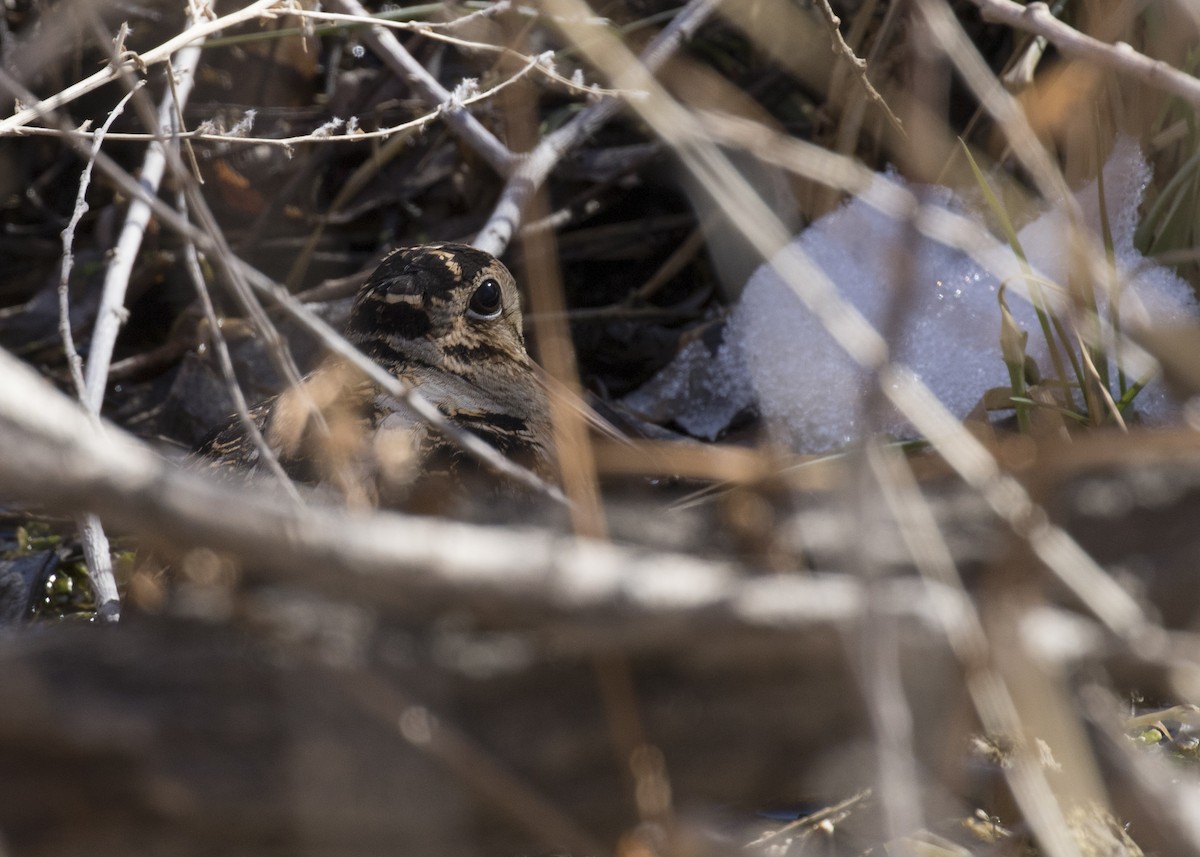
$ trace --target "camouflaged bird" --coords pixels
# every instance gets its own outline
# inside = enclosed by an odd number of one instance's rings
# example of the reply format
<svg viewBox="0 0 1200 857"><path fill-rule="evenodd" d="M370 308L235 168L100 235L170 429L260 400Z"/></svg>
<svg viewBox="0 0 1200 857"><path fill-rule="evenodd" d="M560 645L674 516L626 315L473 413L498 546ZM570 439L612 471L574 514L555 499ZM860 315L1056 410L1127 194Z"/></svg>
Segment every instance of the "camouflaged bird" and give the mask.
<svg viewBox="0 0 1200 857"><path fill-rule="evenodd" d="M430 401L454 425L478 436L505 455L551 480L554 468L547 398L525 347L517 287L508 269L491 255L463 244L433 244L399 249L383 261L355 297L345 335L352 344ZM380 505L424 511L447 511L447 496L465 491L503 491L497 477L339 357L330 356L299 386L253 408L250 415L287 474L297 481L331 486L352 505ZM220 469L254 472L260 468L260 451L236 417L208 438L197 453Z"/></svg>

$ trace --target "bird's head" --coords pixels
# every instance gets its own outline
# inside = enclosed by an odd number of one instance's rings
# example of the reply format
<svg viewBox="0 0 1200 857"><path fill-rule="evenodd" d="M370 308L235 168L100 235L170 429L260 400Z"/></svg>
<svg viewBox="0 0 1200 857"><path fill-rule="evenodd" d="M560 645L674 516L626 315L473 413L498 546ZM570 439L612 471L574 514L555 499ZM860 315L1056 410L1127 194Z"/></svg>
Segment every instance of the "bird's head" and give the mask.
<svg viewBox="0 0 1200 857"><path fill-rule="evenodd" d="M387 256L356 296L347 330L348 339L379 363L402 371L408 364L443 370L472 381L483 382L489 374L531 365L525 347L518 289L510 272L497 258L467 245L442 243L400 249Z"/></svg>

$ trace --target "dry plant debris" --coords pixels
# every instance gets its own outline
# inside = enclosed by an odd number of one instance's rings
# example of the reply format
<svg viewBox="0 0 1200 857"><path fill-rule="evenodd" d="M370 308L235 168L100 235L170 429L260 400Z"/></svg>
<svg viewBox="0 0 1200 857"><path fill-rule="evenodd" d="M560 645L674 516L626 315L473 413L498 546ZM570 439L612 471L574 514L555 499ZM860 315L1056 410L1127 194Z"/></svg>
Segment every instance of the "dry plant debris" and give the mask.
<svg viewBox="0 0 1200 857"><path fill-rule="evenodd" d="M991 391L964 424L891 354L906 303L879 330L864 322L802 253L775 254L802 227L853 196L968 255L1036 200L1062 202L1104 163L1119 134L1138 140L1154 172L1135 239L1196 284L1197 18L1188 4L732 0L591 5L579 0L438 3L400 8L355 0L138 4L107 0L13 0L0 9L0 260L0 854L415 853L468 855L949 854L1137 855L1200 852L1196 790L1200 446L1193 430L1197 332L1096 320L1094 291L1111 279L1103 240L1072 239L1068 308L1044 323L1075 366L1074 381L1027 377L1020 331L1006 337L1014 389ZM339 506L286 478L249 486L213 480L186 458L228 416L291 389L329 352L444 431L445 416L341 337L352 296L387 252L437 241L470 243L505 260L525 290L528 343L544 368L563 479L552 486L465 431L454 442L548 497L545 507L482 505L472 523ZM776 272L872 381L863 423L892 406L921 432L915 445L870 436L835 455L801 458L780 447L753 407L738 410L710 444L691 439L665 408L633 414L619 404L684 350L711 351L749 274L773 256ZM1140 426L1123 361L1158 359L1183 407L1176 427ZM912 185L985 186L991 208L930 219ZM901 299L913 266L901 253L893 262ZM271 438L249 434L269 467Z"/></svg>

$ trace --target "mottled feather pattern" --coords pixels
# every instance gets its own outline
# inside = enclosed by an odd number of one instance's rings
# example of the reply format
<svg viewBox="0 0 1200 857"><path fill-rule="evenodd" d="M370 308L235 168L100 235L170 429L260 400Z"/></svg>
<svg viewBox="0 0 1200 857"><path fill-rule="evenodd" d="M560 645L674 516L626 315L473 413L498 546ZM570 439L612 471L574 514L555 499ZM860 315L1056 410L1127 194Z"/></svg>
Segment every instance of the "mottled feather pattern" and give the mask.
<svg viewBox="0 0 1200 857"><path fill-rule="evenodd" d="M346 332L348 340L394 375L415 387L456 426L480 437L502 453L552 480L555 472L546 396L526 351L517 286L507 268L491 255L465 245L435 244L396 250L381 263L355 298ZM338 358L330 357L304 380L303 384L253 408L250 415L289 476L297 480L331 486L352 504L430 505L430 497L452 490L502 490L497 477L484 473L464 452ZM253 472L260 470L260 453L236 417L214 432L198 453L220 469Z"/></svg>

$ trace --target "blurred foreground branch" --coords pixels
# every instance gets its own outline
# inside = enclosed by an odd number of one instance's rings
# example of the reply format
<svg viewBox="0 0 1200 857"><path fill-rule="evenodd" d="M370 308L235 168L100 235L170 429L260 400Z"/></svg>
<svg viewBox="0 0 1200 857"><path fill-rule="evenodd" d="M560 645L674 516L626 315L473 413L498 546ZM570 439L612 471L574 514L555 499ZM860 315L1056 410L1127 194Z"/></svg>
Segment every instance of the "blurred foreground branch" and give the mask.
<svg viewBox="0 0 1200 857"><path fill-rule="evenodd" d="M278 493L223 483L173 465L112 425L97 433L86 414L13 357L0 350L0 480L9 494L61 511L93 510L109 525L177 549L203 545L230 554L254 570L294 582L336 587L341 592L364 589L381 599L403 604L415 595L508 597L544 609L623 609L652 614L714 610L737 622L772 628L845 620L859 613L866 594L852 577L776 575L758 578L743 576L735 564L625 547L539 531L513 531L389 514L364 515L313 505L300 508L279 501ZM939 594L910 580L898 585L890 600L894 610L936 627L941 610L955 611L956 597L947 590Z"/></svg>

